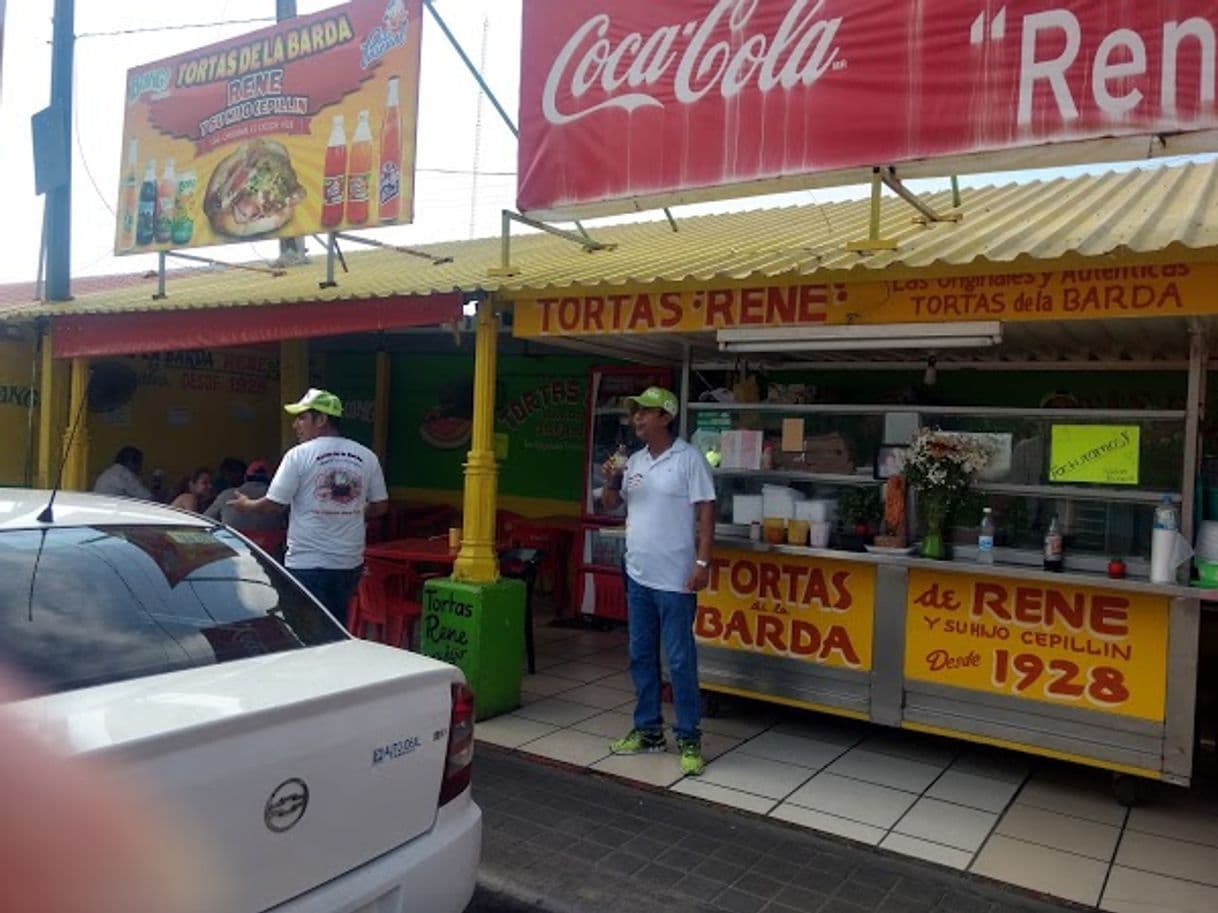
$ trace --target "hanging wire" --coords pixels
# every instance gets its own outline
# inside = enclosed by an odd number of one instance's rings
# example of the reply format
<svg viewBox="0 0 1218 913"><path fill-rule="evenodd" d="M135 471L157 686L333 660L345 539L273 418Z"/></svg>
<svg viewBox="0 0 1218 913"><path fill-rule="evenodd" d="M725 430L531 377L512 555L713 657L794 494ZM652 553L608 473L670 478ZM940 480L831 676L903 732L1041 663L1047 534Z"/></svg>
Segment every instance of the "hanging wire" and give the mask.
<svg viewBox="0 0 1218 913"><path fill-rule="evenodd" d="M76 146L83 168L91 186L102 204L110 214L112 218L117 219L116 211L110 204L106 196L102 193L89 165L81 139L81 131L79 121L79 104L73 103L72 107L73 121L73 132ZM77 98L77 86L76 71L74 67L72 75L72 91L73 99Z"/></svg>
<svg viewBox="0 0 1218 913"><path fill-rule="evenodd" d="M75 36L77 40L88 38L111 37L150 33L209 28L221 26L267 23L275 23L275 17L257 17L259 18L219 20L206 22L124 29L120 30L79 33Z"/></svg>

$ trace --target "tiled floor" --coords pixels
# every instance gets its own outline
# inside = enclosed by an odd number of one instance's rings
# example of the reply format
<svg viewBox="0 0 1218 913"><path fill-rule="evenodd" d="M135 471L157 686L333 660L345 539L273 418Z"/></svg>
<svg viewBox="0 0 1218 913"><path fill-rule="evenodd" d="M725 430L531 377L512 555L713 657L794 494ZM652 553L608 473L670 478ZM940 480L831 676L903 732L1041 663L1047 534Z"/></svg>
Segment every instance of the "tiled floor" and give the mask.
<svg viewBox="0 0 1218 913"><path fill-rule="evenodd" d="M627 669L626 632L539 626L536 631L537 674L525 676L520 710L477 725L479 740L718 803L1039 891L1112 913L1215 913L1218 909L1218 802L1193 791L1158 786L1147 804L1129 811L1113 800L1105 772L753 702L729 702L724 715L703 719L703 749L709 765L701 778L682 778L671 745L668 753L621 757L609 754L609 741L630 729L634 695Z"/></svg>

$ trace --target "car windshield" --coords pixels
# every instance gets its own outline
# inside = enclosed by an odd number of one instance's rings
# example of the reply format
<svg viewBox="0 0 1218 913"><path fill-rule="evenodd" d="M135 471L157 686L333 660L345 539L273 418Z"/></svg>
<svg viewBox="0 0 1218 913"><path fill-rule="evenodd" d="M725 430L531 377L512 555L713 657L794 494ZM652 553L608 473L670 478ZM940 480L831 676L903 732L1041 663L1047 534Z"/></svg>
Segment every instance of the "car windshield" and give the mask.
<svg viewBox="0 0 1218 913"><path fill-rule="evenodd" d="M263 557L233 533L222 528L132 525L0 531L0 664L16 671L29 685L44 692L61 691L343 640L344 631L275 564Z"/></svg>

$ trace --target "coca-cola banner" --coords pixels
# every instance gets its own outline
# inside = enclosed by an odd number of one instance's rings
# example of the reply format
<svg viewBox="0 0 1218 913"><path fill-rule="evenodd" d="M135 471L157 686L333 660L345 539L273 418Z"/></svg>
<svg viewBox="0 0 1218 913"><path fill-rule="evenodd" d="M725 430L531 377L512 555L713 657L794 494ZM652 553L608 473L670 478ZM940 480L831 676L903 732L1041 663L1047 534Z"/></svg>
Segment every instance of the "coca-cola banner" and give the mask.
<svg viewBox="0 0 1218 913"><path fill-rule="evenodd" d="M422 0L354 0L308 16L294 18L246 35L128 71L116 243L116 253L132 253L302 235L411 221L412 213Z"/></svg>
<svg viewBox="0 0 1218 913"><path fill-rule="evenodd" d="M903 176L926 176L1218 150L1218 112L1215 107L1218 4L1210 0L530 0L524 4L518 202L523 211L542 216L605 214L686 201L859 181L875 166L894 165Z"/></svg>

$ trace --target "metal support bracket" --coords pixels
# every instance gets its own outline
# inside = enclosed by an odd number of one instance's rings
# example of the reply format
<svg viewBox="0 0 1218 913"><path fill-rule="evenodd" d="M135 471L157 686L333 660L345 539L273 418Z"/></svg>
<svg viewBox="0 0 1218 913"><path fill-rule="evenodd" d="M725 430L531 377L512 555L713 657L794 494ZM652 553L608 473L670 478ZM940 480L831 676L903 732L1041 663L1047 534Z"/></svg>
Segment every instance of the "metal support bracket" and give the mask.
<svg viewBox="0 0 1218 913"><path fill-rule="evenodd" d="M336 287L337 283L335 279L335 263L336 259L340 262L343 272L348 274L349 270L347 264L338 244L338 233L330 232L324 242L327 252L326 277L324 281L319 283L319 288L323 290Z"/></svg>
<svg viewBox="0 0 1218 913"><path fill-rule="evenodd" d="M183 260L228 269L242 270L264 274L277 278L288 274L285 269L277 267L262 267L245 264L227 262L191 254L187 254L176 251L158 251L157 292L152 296L153 300L163 300L167 298L166 281L166 263L169 258Z"/></svg>
<svg viewBox="0 0 1218 913"><path fill-rule="evenodd" d="M501 265L488 270L488 275L499 278L513 277L520 272L511 265L511 225L514 221L580 245L587 252L617 249L617 245L595 241L577 222L579 234L555 227L544 222L527 217L510 210L502 210L501 239Z"/></svg>
<svg viewBox="0 0 1218 913"><path fill-rule="evenodd" d="M871 186L871 202L869 220L869 235L867 239L847 243L846 250L863 253L897 250L898 244L897 240L881 238L881 213L883 189L885 185L920 214L913 220L920 225L938 222L959 222L963 220L963 212L954 212L944 215L935 211L908 189L897 176L894 167L873 168ZM953 177L953 200L956 207L960 206L958 185Z"/></svg>
<svg viewBox="0 0 1218 913"><path fill-rule="evenodd" d="M441 265L454 262L452 256L438 256L403 246L391 244L371 239L343 233L336 233L335 237L341 240L385 250L389 250L430 261L434 265ZM344 263L344 272L346 268Z"/></svg>

